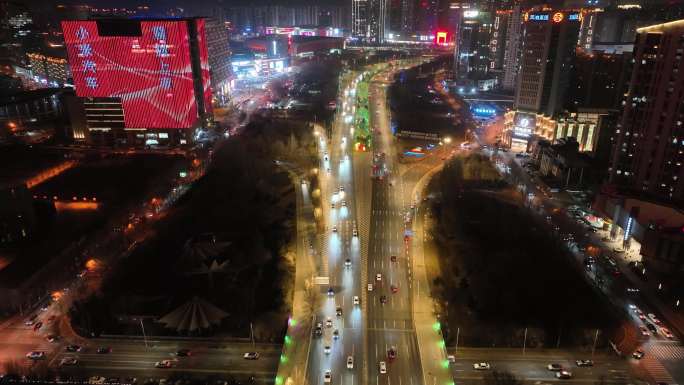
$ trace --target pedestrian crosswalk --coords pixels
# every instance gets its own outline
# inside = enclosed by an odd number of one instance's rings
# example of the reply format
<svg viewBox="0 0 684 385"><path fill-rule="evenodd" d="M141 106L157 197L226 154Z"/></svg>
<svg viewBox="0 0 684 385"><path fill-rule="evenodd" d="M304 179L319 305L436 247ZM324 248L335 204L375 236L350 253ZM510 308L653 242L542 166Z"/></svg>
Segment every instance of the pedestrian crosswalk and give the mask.
<svg viewBox="0 0 684 385"><path fill-rule="evenodd" d="M670 360L675 361L679 360L684 359L684 347L680 346L677 342L668 342L664 343L660 343L651 347L650 351L651 355L652 355L660 360Z"/></svg>
<svg viewBox="0 0 684 385"><path fill-rule="evenodd" d="M668 370L663 366L662 359L675 359L676 354L682 354L680 346L672 345L653 345L646 350L646 354L643 359L640 360L640 364L656 382L661 382L669 384L674 384L675 382Z"/></svg>

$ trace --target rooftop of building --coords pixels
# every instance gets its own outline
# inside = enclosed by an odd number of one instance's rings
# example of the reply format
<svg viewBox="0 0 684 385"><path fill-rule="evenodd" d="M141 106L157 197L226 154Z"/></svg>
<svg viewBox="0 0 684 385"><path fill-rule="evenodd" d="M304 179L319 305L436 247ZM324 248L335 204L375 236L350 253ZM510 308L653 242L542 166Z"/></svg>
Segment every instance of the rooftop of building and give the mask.
<svg viewBox="0 0 684 385"><path fill-rule="evenodd" d="M678 30L684 29L684 19L679 20L658 24L653 25L640 28L636 29L638 33L662 33L667 31Z"/></svg>

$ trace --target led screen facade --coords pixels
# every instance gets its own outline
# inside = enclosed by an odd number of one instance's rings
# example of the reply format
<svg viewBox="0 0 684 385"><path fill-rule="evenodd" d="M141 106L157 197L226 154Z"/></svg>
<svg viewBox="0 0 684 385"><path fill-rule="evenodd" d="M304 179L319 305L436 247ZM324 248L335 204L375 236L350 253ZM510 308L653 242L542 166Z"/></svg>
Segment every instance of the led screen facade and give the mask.
<svg viewBox="0 0 684 385"><path fill-rule="evenodd" d="M190 53L190 43L187 20L136 21L123 26L95 21L62 21L62 27L77 95L81 97L109 97L120 98L123 108L126 128L191 128L196 122L199 115L193 87L193 76ZM202 63L203 76L206 67L208 80L208 64Z"/></svg>

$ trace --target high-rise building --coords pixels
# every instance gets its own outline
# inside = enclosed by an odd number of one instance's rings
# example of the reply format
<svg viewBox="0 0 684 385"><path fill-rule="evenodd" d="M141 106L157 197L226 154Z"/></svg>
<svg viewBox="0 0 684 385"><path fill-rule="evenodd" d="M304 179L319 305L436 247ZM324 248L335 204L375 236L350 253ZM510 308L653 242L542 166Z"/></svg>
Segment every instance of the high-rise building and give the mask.
<svg viewBox="0 0 684 385"><path fill-rule="evenodd" d="M502 69L503 73L501 84L503 89L507 91L514 91L516 84L519 70L520 48L520 40L522 25L522 11L520 5L517 4L511 8L510 13L506 19L506 40L504 50L505 50Z"/></svg>
<svg viewBox="0 0 684 385"><path fill-rule="evenodd" d="M408 37L411 34L415 31L415 23L414 16L415 0L401 0L401 33Z"/></svg>
<svg viewBox="0 0 684 385"><path fill-rule="evenodd" d="M62 87L69 82L71 76L69 67L63 51L54 50L49 53L37 52L27 54L32 73L37 84L42 84L47 87Z"/></svg>
<svg viewBox="0 0 684 385"><path fill-rule="evenodd" d="M595 51L591 53L579 52L576 57L573 73L566 97L565 105L568 110L574 111L580 108L607 109L618 109L622 101L631 72L627 74L632 56L630 52L617 54Z"/></svg>
<svg viewBox="0 0 684 385"><path fill-rule="evenodd" d="M369 29L370 0L352 0L352 16L351 31L352 37L360 39L366 39L369 34L370 27Z"/></svg>
<svg viewBox="0 0 684 385"><path fill-rule="evenodd" d="M384 42L389 23L388 0L352 0L352 36L365 42L378 44Z"/></svg>
<svg viewBox="0 0 684 385"><path fill-rule="evenodd" d="M223 21L214 19L207 19L206 24L206 41L208 52L208 58L213 95L222 103L226 102L229 96L230 70L230 53L228 32Z"/></svg>
<svg viewBox="0 0 684 385"><path fill-rule="evenodd" d="M684 47L684 20L677 21L640 28L637 32L634 50L633 67L620 121L615 133L610 176L610 182L624 187L661 201L680 203L684 201L684 119L684 69L683 65Z"/></svg>
<svg viewBox="0 0 684 385"><path fill-rule="evenodd" d="M513 110L507 113L506 123L506 139L514 150L526 150L530 137L535 136L552 139L554 126L552 119L563 109L565 96L570 80L578 37L581 14L577 11L551 10L543 10L524 13L520 66Z"/></svg>
<svg viewBox="0 0 684 385"><path fill-rule="evenodd" d="M197 128L202 127L212 115L212 102L205 21L201 18L180 19L106 19L62 21L62 27L77 95L84 100L89 140L97 144L118 145L165 145L190 144Z"/></svg>

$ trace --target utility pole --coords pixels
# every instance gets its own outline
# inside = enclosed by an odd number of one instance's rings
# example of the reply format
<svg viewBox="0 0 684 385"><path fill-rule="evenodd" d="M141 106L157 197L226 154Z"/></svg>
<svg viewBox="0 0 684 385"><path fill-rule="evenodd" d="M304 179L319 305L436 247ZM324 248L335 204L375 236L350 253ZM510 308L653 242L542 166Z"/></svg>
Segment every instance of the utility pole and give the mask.
<svg viewBox="0 0 684 385"><path fill-rule="evenodd" d="M254 350L256 349L255 346L255 342L253 328L253 324L254 323L250 322L250 334Z"/></svg>
<svg viewBox="0 0 684 385"><path fill-rule="evenodd" d="M457 327L456 341L455 352L456 353L458 348L458 344L460 331L460 327Z"/></svg>
<svg viewBox="0 0 684 385"><path fill-rule="evenodd" d="M597 329L596 332L593 344L591 356L594 357L595 350L599 333L599 329Z"/></svg>
<svg viewBox="0 0 684 385"><path fill-rule="evenodd" d="M143 320L144 319L140 318L140 324L142 331L146 348L149 348L145 332L144 327Z"/></svg>

